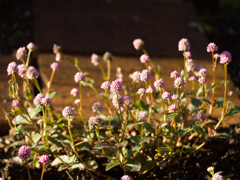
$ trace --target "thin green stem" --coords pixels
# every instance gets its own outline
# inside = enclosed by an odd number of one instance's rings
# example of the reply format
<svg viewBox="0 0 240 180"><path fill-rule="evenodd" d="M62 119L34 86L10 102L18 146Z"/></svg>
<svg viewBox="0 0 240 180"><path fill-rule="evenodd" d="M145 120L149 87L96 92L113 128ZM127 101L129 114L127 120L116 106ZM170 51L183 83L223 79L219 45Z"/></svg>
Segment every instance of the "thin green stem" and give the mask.
<svg viewBox="0 0 240 180"><path fill-rule="evenodd" d="M107 60L107 80L110 80L111 66L111 61L109 60Z"/></svg>
<svg viewBox="0 0 240 180"><path fill-rule="evenodd" d="M44 129L46 140L47 146L49 149L49 145L47 131L47 124L46 120L47 122L46 118L46 114L44 109L42 106L42 110L44 122Z"/></svg>
<svg viewBox="0 0 240 180"><path fill-rule="evenodd" d="M103 75L103 79L107 79L106 78L105 72L101 63L99 63L99 66L101 70Z"/></svg>
<svg viewBox="0 0 240 180"><path fill-rule="evenodd" d="M29 180L31 180L30 172L27 160L25 159L26 162L25 163L28 173L28 176Z"/></svg>

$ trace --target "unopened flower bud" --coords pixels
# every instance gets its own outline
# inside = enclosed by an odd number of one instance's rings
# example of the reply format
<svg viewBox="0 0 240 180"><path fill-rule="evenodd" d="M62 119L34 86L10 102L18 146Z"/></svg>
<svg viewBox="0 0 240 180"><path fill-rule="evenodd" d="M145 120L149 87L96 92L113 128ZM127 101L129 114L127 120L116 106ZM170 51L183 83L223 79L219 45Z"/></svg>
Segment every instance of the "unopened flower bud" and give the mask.
<svg viewBox="0 0 240 180"><path fill-rule="evenodd" d="M105 52L103 56L103 59L106 63L108 61L112 61L113 59L113 55L109 52Z"/></svg>

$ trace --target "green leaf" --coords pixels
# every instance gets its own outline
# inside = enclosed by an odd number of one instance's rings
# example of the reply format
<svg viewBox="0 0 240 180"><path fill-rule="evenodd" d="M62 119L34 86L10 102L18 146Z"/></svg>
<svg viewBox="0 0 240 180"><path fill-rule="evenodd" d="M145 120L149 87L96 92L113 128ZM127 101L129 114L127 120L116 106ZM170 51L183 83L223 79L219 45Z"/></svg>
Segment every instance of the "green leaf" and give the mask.
<svg viewBox="0 0 240 180"><path fill-rule="evenodd" d="M110 148L114 146L108 144L108 142L102 142L97 144L94 146L94 149L99 149L97 150L105 148Z"/></svg>
<svg viewBox="0 0 240 180"><path fill-rule="evenodd" d="M177 132L178 136L182 136L192 131L194 129L190 129L186 128L188 129L184 129L180 130L182 129L177 130Z"/></svg>
<svg viewBox="0 0 240 180"><path fill-rule="evenodd" d="M64 170L68 168L68 166L62 165L60 167L59 165L58 171L60 171Z"/></svg>
<svg viewBox="0 0 240 180"><path fill-rule="evenodd" d="M21 114L23 115L18 115L16 118L16 124L30 124L30 120L27 114Z"/></svg>
<svg viewBox="0 0 240 180"><path fill-rule="evenodd" d="M91 160L93 161L89 161L85 162L85 164L87 167L88 168L94 170L98 168L98 165L95 160Z"/></svg>
<svg viewBox="0 0 240 180"><path fill-rule="evenodd" d="M201 136L205 136L205 129L198 126L193 125L193 128L197 133L203 135Z"/></svg>
<svg viewBox="0 0 240 180"><path fill-rule="evenodd" d="M63 163L62 162L58 157L56 158L52 161L51 166L55 166ZM60 155L62 156L58 156L65 162L68 160L68 156L66 155Z"/></svg>
<svg viewBox="0 0 240 180"><path fill-rule="evenodd" d="M194 98L190 98L191 100L191 102L193 105L198 107L202 105L202 102L198 99Z"/></svg>
<svg viewBox="0 0 240 180"><path fill-rule="evenodd" d="M113 161L109 163L106 167L106 171L107 171L116 166L120 164L119 162Z"/></svg>
<svg viewBox="0 0 240 180"><path fill-rule="evenodd" d="M34 138L32 138L34 143L36 143L41 139L41 135L38 133L37 133L32 137Z"/></svg>
<svg viewBox="0 0 240 180"><path fill-rule="evenodd" d="M148 109L145 104L144 101L139 100L135 102L134 105L135 106L141 110L141 111L145 110L149 110Z"/></svg>
<svg viewBox="0 0 240 180"><path fill-rule="evenodd" d="M211 88L212 89L214 89L220 85L222 83L216 83L212 85Z"/></svg>
<svg viewBox="0 0 240 180"><path fill-rule="evenodd" d="M75 143L75 147L79 148L86 147L90 147L90 145L88 141L84 141L80 142L76 144Z"/></svg>
<svg viewBox="0 0 240 180"><path fill-rule="evenodd" d="M154 133L155 133L155 129L154 125L146 122L144 122L143 126L144 124L144 126L149 132Z"/></svg>
<svg viewBox="0 0 240 180"><path fill-rule="evenodd" d="M118 147L126 147L128 143L128 141L124 141L121 143L116 143L115 145Z"/></svg>
<svg viewBox="0 0 240 180"><path fill-rule="evenodd" d="M51 99L55 97L56 93L56 91L52 90L54 91L50 91L49 94L49 98Z"/></svg>
<svg viewBox="0 0 240 180"><path fill-rule="evenodd" d="M14 129L14 131L16 134L20 134L25 135L25 131L22 125L19 125L18 127Z"/></svg>
<svg viewBox="0 0 240 180"><path fill-rule="evenodd" d="M140 143L140 138L137 136L132 136L131 134L130 138L133 143L138 144Z"/></svg>
<svg viewBox="0 0 240 180"><path fill-rule="evenodd" d="M200 96L202 92L202 88L199 88L197 93L196 96L199 97Z"/></svg>
<svg viewBox="0 0 240 180"><path fill-rule="evenodd" d="M85 169L83 164L81 163L77 163L79 164L73 164L75 165L71 166L71 169L74 169L79 168L79 170L84 170Z"/></svg>
<svg viewBox="0 0 240 180"><path fill-rule="evenodd" d="M132 153L139 152L141 148L142 147L138 144L134 146L132 150L134 152Z"/></svg>
<svg viewBox="0 0 240 180"><path fill-rule="evenodd" d="M133 158L129 158L125 164L124 163L123 169L129 171L140 171L141 167L141 166L140 162Z"/></svg>
<svg viewBox="0 0 240 180"><path fill-rule="evenodd" d="M135 122L137 123L132 123L127 125L126 127L127 129L131 128L136 125L141 125L145 122Z"/></svg>
<svg viewBox="0 0 240 180"><path fill-rule="evenodd" d="M17 141L13 142L10 146L16 146L25 145L26 144L25 141L21 140L23 141Z"/></svg>
<svg viewBox="0 0 240 180"><path fill-rule="evenodd" d="M68 157L68 158L65 162L69 164L74 163L77 159L75 155L74 155L70 157Z"/></svg>
<svg viewBox="0 0 240 180"><path fill-rule="evenodd" d="M41 107L37 107L33 109L29 114L32 119L37 113L38 115L39 111L40 113L42 109L41 108Z"/></svg>
<svg viewBox="0 0 240 180"><path fill-rule="evenodd" d="M217 134L213 137L219 137L228 138L231 137L227 134L225 133L215 133Z"/></svg>
<svg viewBox="0 0 240 180"><path fill-rule="evenodd" d="M50 141L54 144L58 146L59 147L63 147L63 145L59 142L56 140L57 139L50 136L48 138L49 142Z"/></svg>
<svg viewBox="0 0 240 180"><path fill-rule="evenodd" d="M143 143L148 141L153 137L144 137L140 140L141 142L142 143Z"/></svg>
<svg viewBox="0 0 240 180"><path fill-rule="evenodd" d="M138 162L140 162L141 166L141 172L143 172L152 168L153 166L153 161L151 157L149 156L147 156L143 154L138 153L136 157L135 157Z"/></svg>
<svg viewBox="0 0 240 180"><path fill-rule="evenodd" d="M198 99L205 102L209 104L211 104L211 99L204 97L199 97Z"/></svg>
<svg viewBox="0 0 240 180"><path fill-rule="evenodd" d="M235 105L233 106L229 109L227 110L226 115L227 116L232 116L237 113L240 112L240 106Z"/></svg>

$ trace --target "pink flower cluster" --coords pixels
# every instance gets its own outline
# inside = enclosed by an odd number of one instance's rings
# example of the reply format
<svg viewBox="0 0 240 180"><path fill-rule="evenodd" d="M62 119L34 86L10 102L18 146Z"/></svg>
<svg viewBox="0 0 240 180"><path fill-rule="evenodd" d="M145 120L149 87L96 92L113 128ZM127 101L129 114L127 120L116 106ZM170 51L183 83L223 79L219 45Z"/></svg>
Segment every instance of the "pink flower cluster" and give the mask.
<svg viewBox="0 0 240 180"><path fill-rule="evenodd" d="M53 71L59 70L59 64L57 62L53 62L50 66Z"/></svg>
<svg viewBox="0 0 240 180"><path fill-rule="evenodd" d="M27 78L33 80L31 79L35 79L39 77L39 73L35 67L31 66L29 66L26 73Z"/></svg>
<svg viewBox="0 0 240 180"><path fill-rule="evenodd" d="M140 80L142 81L146 81L151 79L151 73L147 70L143 70L140 76Z"/></svg>
<svg viewBox="0 0 240 180"><path fill-rule="evenodd" d="M172 72L171 71L170 78L175 78L180 77L180 75L176 70Z"/></svg>
<svg viewBox="0 0 240 180"><path fill-rule="evenodd" d="M140 61L141 63L145 63L146 62L150 60L148 59L150 59L148 55L144 54L142 56L141 54Z"/></svg>
<svg viewBox="0 0 240 180"><path fill-rule="evenodd" d="M43 107L51 104L52 102L50 98L41 93L40 93L34 98L33 102L36 107L40 107L43 106Z"/></svg>
<svg viewBox="0 0 240 180"><path fill-rule="evenodd" d="M165 82L161 79L157 79L154 83L154 87L158 89L164 88L165 86Z"/></svg>
<svg viewBox="0 0 240 180"><path fill-rule="evenodd" d="M122 87L122 83L120 81L116 80L112 82L110 87L110 91L112 92L116 92L117 93L123 90Z"/></svg>
<svg viewBox="0 0 240 180"><path fill-rule="evenodd" d="M8 75L10 75L18 72L18 66L16 62L11 62L10 64L9 62L7 69Z"/></svg>
<svg viewBox="0 0 240 180"><path fill-rule="evenodd" d="M89 129L92 130L96 127L97 127L97 126L102 119L99 117L97 116L93 117L95 116L91 117L90 118L88 122Z"/></svg>
<svg viewBox="0 0 240 180"><path fill-rule="evenodd" d="M48 164L49 162L49 156L47 155L43 155L38 158L38 162L44 164Z"/></svg>
<svg viewBox="0 0 240 180"><path fill-rule="evenodd" d="M133 82L138 83L139 82L141 77L141 73L139 71L135 71L132 75Z"/></svg>
<svg viewBox="0 0 240 180"><path fill-rule="evenodd" d="M68 106L66 106L62 111L62 115L70 120L71 120L71 116L74 116L74 113L72 107Z"/></svg>
<svg viewBox="0 0 240 180"><path fill-rule="evenodd" d="M85 79L86 79L84 74L81 72L77 72L74 77L75 82L78 83L79 81L83 82L81 81L85 81Z"/></svg>
<svg viewBox="0 0 240 180"><path fill-rule="evenodd" d="M12 104L11 102L12 107L16 108L19 107L20 101L18 100L12 100Z"/></svg>
<svg viewBox="0 0 240 180"><path fill-rule="evenodd" d="M189 51L190 49L190 44L188 40L189 39L183 38L179 41L178 46L178 50L181 51Z"/></svg>
<svg viewBox="0 0 240 180"><path fill-rule="evenodd" d="M97 103L94 103L92 107L92 111L95 113L100 113L102 111L103 107L101 103L99 102L95 102Z"/></svg>
<svg viewBox="0 0 240 180"><path fill-rule="evenodd" d="M231 54L227 51L223 51L220 55L220 62L221 64L225 64L226 63L227 64L231 62L232 58Z"/></svg>
<svg viewBox="0 0 240 180"><path fill-rule="evenodd" d="M174 83L174 87L177 88L183 89L185 84L185 82L183 78L181 77L179 77L175 79Z"/></svg>
<svg viewBox="0 0 240 180"><path fill-rule="evenodd" d="M99 64L100 58L98 55L93 53L91 57L91 63L96 66Z"/></svg>
<svg viewBox="0 0 240 180"><path fill-rule="evenodd" d="M207 47L207 52L211 52L218 51L218 48L215 43L209 43Z"/></svg>
<svg viewBox="0 0 240 180"><path fill-rule="evenodd" d="M105 90L110 89L110 85L112 84L107 81L106 81L102 83L101 88Z"/></svg>
<svg viewBox="0 0 240 180"><path fill-rule="evenodd" d="M24 145L20 147L18 153L19 158L23 161L26 159L29 159L31 155L30 150L27 146Z"/></svg>
<svg viewBox="0 0 240 180"><path fill-rule="evenodd" d="M169 106L168 109L169 113L173 113L177 112L178 109L176 105L174 104L173 104Z"/></svg>
<svg viewBox="0 0 240 180"><path fill-rule="evenodd" d="M16 55L16 59L18 60L22 60L27 56L27 52L25 48L26 47L21 47L17 50Z"/></svg>
<svg viewBox="0 0 240 180"><path fill-rule="evenodd" d="M144 42L140 39L136 39L133 41L133 45L136 50L137 50L141 49L144 45Z"/></svg>
<svg viewBox="0 0 240 180"><path fill-rule="evenodd" d="M162 95L162 99L165 100L171 100L171 94L169 92L165 91Z"/></svg>
<svg viewBox="0 0 240 180"><path fill-rule="evenodd" d="M79 90L76 88L72 88L70 92L70 96L71 94L74 98L75 97L79 94Z"/></svg>

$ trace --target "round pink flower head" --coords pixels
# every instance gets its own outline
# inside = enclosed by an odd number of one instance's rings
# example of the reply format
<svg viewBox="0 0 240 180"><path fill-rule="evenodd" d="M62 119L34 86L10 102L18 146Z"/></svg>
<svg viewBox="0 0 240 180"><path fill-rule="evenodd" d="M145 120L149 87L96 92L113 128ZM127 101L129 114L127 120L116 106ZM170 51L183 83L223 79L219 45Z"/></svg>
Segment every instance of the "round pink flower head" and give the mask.
<svg viewBox="0 0 240 180"><path fill-rule="evenodd" d="M95 113L100 113L102 111L103 107L101 103L99 102L95 102L97 103L94 103L92 107L92 111Z"/></svg>
<svg viewBox="0 0 240 180"><path fill-rule="evenodd" d="M154 83L154 87L158 89L164 88L165 86L165 82L161 79L157 79Z"/></svg>
<svg viewBox="0 0 240 180"><path fill-rule="evenodd" d="M50 66L53 71L59 70L59 64L57 62L53 62Z"/></svg>
<svg viewBox="0 0 240 180"><path fill-rule="evenodd" d="M137 50L141 49L144 45L144 42L140 39L136 39L133 41L133 45L136 50Z"/></svg>
<svg viewBox="0 0 240 180"><path fill-rule="evenodd" d="M224 180L224 177L220 174L214 174L211 179L212 180Z"/></svg>
<svg viewBox="0 0 240 180"><path fill-rule="evenodd" d="M122 91L122 83L120 81L116 80L112 82L110 87L110 91L112 92L116 92L117 93L121 91Z"/></svg>
<svg viewBox="0 0 240 180"><path fill-rule="evenodd" d="M47 155L43 155L38 158L38 162L44 164L48 164L49 162L49 156Z"/></svg>
<svg viewBox="0 0 240 180"><path fill-rule="evenodd" d="M205 83L207 79L206 78L206 77L201 76L198 80L199 83Z"/></svg>
<svg viewBox="0 0 240 180"><path fill-rule="evenodd" d="M132 180L129 175L125 175L121 177L121 180Z"/></svg>
<svg viewBox="0 0 240 180"><path fill-rule="evenodd" d="M153 89L150 87L146 89L146 93L150 94L153 93Z"/></svg>
<svg viewBox="0 0 240 180"><path fill-rule="evenodd" d="M175 79L174 83L174 87L177 88L182 88L180 89L184 88L185 82L183 78L181 77L179 77Z"/></svg>
<svg viewBox="0 0 240 180"><path fill-rule="evenodd" d="M12 104L11 102L12 107L16 108L19 107L20 103L19 100L12 100Z"/></svg>
<svg viewBox="0 0 240 180"><path fill-rule="evenodd" d="M200 111L196 112L198 113L191 115L193 116L192 119L194 121L198 121L196 120L203 121L208 117L205 115L206 114Z"/></svg>
<svg viewBox="0 0 240 180"><path fill-rule="evenodd" d="M226 63L227 64L231 62L232 58L231 54L227 51L223 51L220 55L220 62L221 64L225 64Z"/></svg>
<svg viewBox="0 0 240 180"><path fill-rule="evenodd" d="M79 104L80 103L80 99L76 99L74 102L75 104Z"/></svg>
<svg viewBox="0 0 240 180"><path fill-rule="evenodd" d="M66 106L62 111L62 115L70 120L73 118L70 116L74 116L74 113L72 107L68 106Z"/></svg>
<svg viewBox="0 0 240 180"><path fill-rule="evenodd" d="M207 74L207 69L205 68L201 68L198 73L198 76L206 76Z"/></svg>
<svg viewBox="0 0 240 180"><path fill-rule="evenodd" d="M191 59L188 59L186 62L186 66L187 72L193 71L194 70L196 66L195 62Z"/></svg>
<svg viewBox="0 0 240 180"><path fill-rule="evenodd" d="M139 71L135 71L132 75L131 77L135 83L138 83L140 81L141 73Z"/></svg>
<svg viewBox="0 0 240 180"><path fill-rule="evenodd" d="M78 83L80 81L85 81L85 75L81 72L77 72L74 77L75 82Z"/></svg>
<svg viewBox="0 0 240 180"><path fill-rule="evenodd" d="M101 88L105 90L110 89L110 87L111 83L107 81L106 81L102 83Z"/></svg>
<svg viewBox="0 0 240 180"><path fill-rule="evenodd" d="M169 113L173 113L177 112L178 109L176 105L174 104L173 104L169 106L168 109Z"/></svg>
<svg viewBox="0 0 240 180"><path fill-rule="evenodd" d="M54 54L60 53L61 51L61 46L59 46L55 44L53 46L53 50Z"/></svg>
<svg viewBox="0 0 240 180"><path fill-rule="evenodd" d="M25 64L20 64L22 65L18 65L18 75L23 78L25 75L27 71L24 65Z"/></svg>
<svg viewBox="0 0 240 180"><path fill-rule="evenodd" d="M33 51L35 47L35 45L31 42L27 45L27 49L30 51Z"/></svg>
<svg viewBox="0 0 240 180"><path fill-rule="evenodd" d="M191 52L190 51L186 51L183 53L183 57L184 55L187 59L192 57Z"/></svg>
<svg viewBox="0 0 240 180"><path fill-rule="evenodd" d="M31 79L35 79L39 77L39 73L35 67L31 66L29 66L26 73L27 78L33 80Z"/></svg>
<svg viewBox="0 0 240 180"><path fill-rule="evenodd" d="M18 153L19 158L23 161L26 159L29 159L31 155L30 149L26 146L24 145L20 147Z"/></svg>
<svg viewBox="0 0 240 180"><path fill-rule="evenodd" d="M190 44L188 40L189 39L183 38L179 41L178 46L178 50L181 51L189 51L190 49Z"/></svg>
<svg viewBox="0 0 240 180"><path fill-rule="evenodd" d="M141 63L145 63L146 62L150 60L148 59L150 59L148 55L144 54L142 56L141 54L140 61Z"/></svg>
<svg viewBox="0 0 240 180"><path fill-rule="evenodd" d="M172 72L171 71L170 78L175 78L180 77L180 75L176 70Z"/></svg>
<svg viewBox="0 0 240 180"><path fill-rule="evenodd" d="M207 52L211 52L218 51L218 48L215 43L209 43L207 47Z"/></svg>
<svg viewBox="0 0 240 180"><path fill-rule="evenodd" d="M34 98L33 102L36 107L41 107L43 105L42 102L42 101L45 97L45 95L41 93L37 94L38 95Z"/></svg>
<svg viewBox="0 0 240 180"><path fill-rule="evenodd" d="M96 66L99 64L100 57L96 54L93 53L91 57L91 63Z"/></svg>
<svg viewBox="0 0 240 180"><path fill-rule="evenodd" d="M8 75L10 75L18 72L18 66L16 62L11 62L10 64L9 62L7 69Z"/></svg>
<svg viewBox="0 0 240 180"><path fill-rule="evenodd" d="M4 178L0 178L0 180L4 180Z"/></svg>
<svg viewBox="0 0 240 180"><path fill-rule="evenodd" d="M89 121L88 122L89 129L92 130L97 127L99 123L102 119L100 117L96 116L94 117L90 117Z"/></svg>
<svg viewBox="0 0 240 180"><path fill-rule="evenodd" d="M144 111L140 111L138 115L138 118L144 118L142 117L147 118L148 117L146 112Z"/></svg>
<svg viewBox="0 0 240 180"><path fill-rule="evenodd" d="M143 81L145 81L150 80L151 76L151 73L147 70L143 70L140 76L140 80Z"/></svg>
<svg viewBox="0 0 240 180"><path fill-rule="evenodd" d="M133 103L131 101L129 96L124 96L124 104L128 105L132 105Z"/></svg>
<svg viewBox="0 0 240 180"><path fill-rule="evenodd" d="M118 109L119 109L119 104L121 108L122 105L123 107L124 102L124 98L120 95L118 93L119 103L118 102L117 95L116 93L113 97L112 102L114 106Z"/></svg>
<svg viewBox="0 0 240 180"><path fill-rule="evenodd" d="M53 102L52 101L49 97L44 97L41 101L42 106L44 106L44 107L49 105Z"/></svg>
<svg viewBox="0 0 240 180"><path fill-rule="evenodd" d="M173 94L171 98L173 99L171 100L179 100L179 96L175 94Z"/></svg>
<svg viewBox="0 0 240 180"><path fill-rule="evenodd" d="M141 95L142 97L146 92L147 91L143 88L139 88L137 93Z"/></svg>
<svg viewBox="0 0 240 180"><path fill-rule="evenodd" d="M16 54L16 58L17 60L21 60L25 58L27 55L27 53L25 47L21 47L17 50Z"/></svg>
<svg viewBox="0 0 240 180"><path fill-rule="evenodd" d="M196 79L196 77L194 76L190 76L188 79L188 81L195 81Z"/></svg>
<svg viewBox="0 0 240 180"><path fill-rule="evenodd" d="M75 97L79 94L79 90L77 88L73 88L72 90L71 88L70 95L71 95Z"/></svg>
<svg viewBox="0 0 240 180"><path fill-rule="evenodd" d="M121 113L119 112L124 113L125 113L125 109L122 107L121 106L119 110L118 108L118 111L117 111L119 115Z"/></svg>
<svg viewBox="0 0 240 180"><path fill-rule="evenodd" d="M169 92L165 91L162 95L162 99L165 100L170 100L171 98L171 94Z"/></svg>

